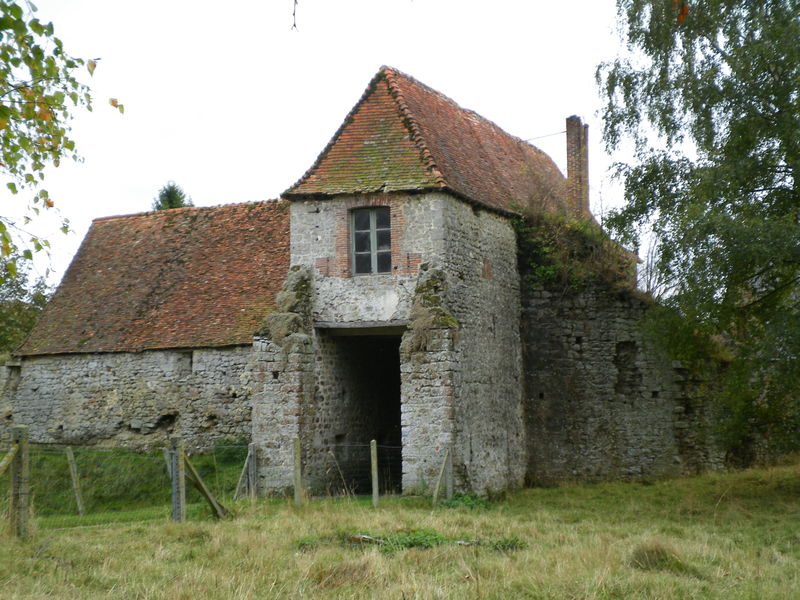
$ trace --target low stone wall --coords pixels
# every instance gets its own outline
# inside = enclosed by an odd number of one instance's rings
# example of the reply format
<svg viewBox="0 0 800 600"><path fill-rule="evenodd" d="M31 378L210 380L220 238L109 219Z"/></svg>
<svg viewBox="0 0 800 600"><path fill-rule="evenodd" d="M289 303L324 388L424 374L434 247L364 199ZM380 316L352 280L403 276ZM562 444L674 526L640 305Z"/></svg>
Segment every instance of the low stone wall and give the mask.
<svg viewBox="0 0 800 600"><path fill-rule="evenodd" d="M596 290L573 294L562 294L530 289L523 292L523 341L525 356L528 467L527 476L529 483L539 484L567 480L621 479L687 473L721 466L722 457L713 444L704 401L697 394L698 385L686 379L687 374L650 346L642 333L641 324L648 305L632 294L615 295Z"/></svg>
<svg viewBox="0 0 800 600"><path fill-rule="evenodd" d="M3 425L24 424L30 427L32 441L77 444L91 444L145 447L164 444L170 435L181 435L192 448L207 448L220 441L251 437L250 375L247 366L253 350L250 346L212 349L149 351L138 353L79 354L28 357L22 359L19 366L4 367L5 384L1 408Z"/></svg>

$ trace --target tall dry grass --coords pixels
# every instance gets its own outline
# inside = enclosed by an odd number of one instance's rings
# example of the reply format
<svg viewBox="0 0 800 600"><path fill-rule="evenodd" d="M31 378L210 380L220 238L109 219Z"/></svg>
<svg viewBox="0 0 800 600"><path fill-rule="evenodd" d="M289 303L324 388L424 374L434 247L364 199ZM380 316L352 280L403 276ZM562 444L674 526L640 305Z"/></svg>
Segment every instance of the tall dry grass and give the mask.
<svg viewBox="0 0 800 600"><path fill-rule="evenodd" d="M426 500L387 499L377 511L361 500L317 500L298 510L284 499L235 504L236 518L223 522L197 521L179 525L166 522L49 531L40 528L35 538L23 544L7 536L0 539L0 598L132 598L141 599L382 598L658 599L707 598L732 599L800 599L800 467L796 465L652 483L616 483L524 490L488 507L431 508Z"/></svg>

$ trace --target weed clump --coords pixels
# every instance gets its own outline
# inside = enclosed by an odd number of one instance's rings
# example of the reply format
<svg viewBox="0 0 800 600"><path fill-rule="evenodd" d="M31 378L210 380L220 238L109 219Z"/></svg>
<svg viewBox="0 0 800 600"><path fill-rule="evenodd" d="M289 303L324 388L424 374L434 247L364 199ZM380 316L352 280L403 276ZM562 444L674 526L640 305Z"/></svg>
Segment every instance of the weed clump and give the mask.
<svg viewBox="0 0 800 600"><path fill-rule="evenodd" d="M300 538L295 541L295 545L300 552L309 552L316 549L319 544L319 539L315 536L311 535L307 535Z"/></svg>
<svg viewBox="0 0 800 600"><path fill-rule="evenodd" d="M401 532L384 538L384 542L381 546L381 551L391 554L400 550L404 550L412 548L422 548L429 549L448 542L448 539L433 530L422 529L405 532Z"/></svg>
<svg viewBox="0 0 800 600"><path fill-rule="evenodd" d="M521 550L528 547L527 543L516 535L513 535L492 541L485 544L489 549L501 552L509 552Z"/></svg>
<svg viewBox="0 0 800 600"><path fill-rule="evenodd" d="M695 568L685 562L680 558L675 550L659 542L655 541L638 545L633 551L629 563L631 566L640 570L649 571L661 571L684 576L701 577L700 572Z"/></svg>
<svg viewBox="0 0 800 600"><path fill-rule="evenodd" d="M611 239L593 219L575 220L552 214L538 214L512 220L517 233L519 266L524 285L531 289L543 288L565 292L581 290L590 285L599 285L613 291L633 291L635 287L635 273L636 257Z"/></svg>

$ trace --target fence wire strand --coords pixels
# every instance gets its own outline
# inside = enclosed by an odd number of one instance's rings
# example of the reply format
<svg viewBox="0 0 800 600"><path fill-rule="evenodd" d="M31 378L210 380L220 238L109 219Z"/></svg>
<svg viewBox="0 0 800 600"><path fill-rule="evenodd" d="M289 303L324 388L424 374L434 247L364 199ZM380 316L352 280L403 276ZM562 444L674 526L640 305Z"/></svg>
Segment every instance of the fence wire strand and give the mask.
<svg viewBox="0 0 800 600"><path fill-rule="evenodd" d="M332 495L363 495L371 493L371 444L353 444L335 444L316 448L315 451L321 453L324 457L326 467L325 472L328 483L327 492ZM402 474L402 446L377 445L379 495L394 495L400 493Z"/></svg>
<svg viewBox="0 0 800 600"><path fill-rule="evenodd" d="M171 487L167 456L163 449L141 452L117 448L112 449L72 446L80 494L85 511L85 515L78 515L78 504L65 446L36 444L30 444L30 477L33 508L38 527L46 529L93 525L116 522L168 519L170 515ZM217 446L207 451L186 454L212 493L222 502L231 499L247 453L247 445L242 444ZM188 518L207 518L209 514L207 507L199 492L187 485Z"/></svg>

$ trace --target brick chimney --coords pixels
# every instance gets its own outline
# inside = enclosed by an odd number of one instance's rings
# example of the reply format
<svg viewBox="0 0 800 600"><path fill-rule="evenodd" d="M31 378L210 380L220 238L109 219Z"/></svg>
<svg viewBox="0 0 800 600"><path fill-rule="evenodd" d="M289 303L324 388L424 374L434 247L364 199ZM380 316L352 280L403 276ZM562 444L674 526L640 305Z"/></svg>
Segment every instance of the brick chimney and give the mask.
<svg viewBox="0 0 800 600"><path fill-rule="evenodd" d="M566 118L567 156L567 165L568 193L570 204L577 216L586 217L590 216L589 201L588 156L588 125L584 125L580 117L574 115Z"/></svg>

